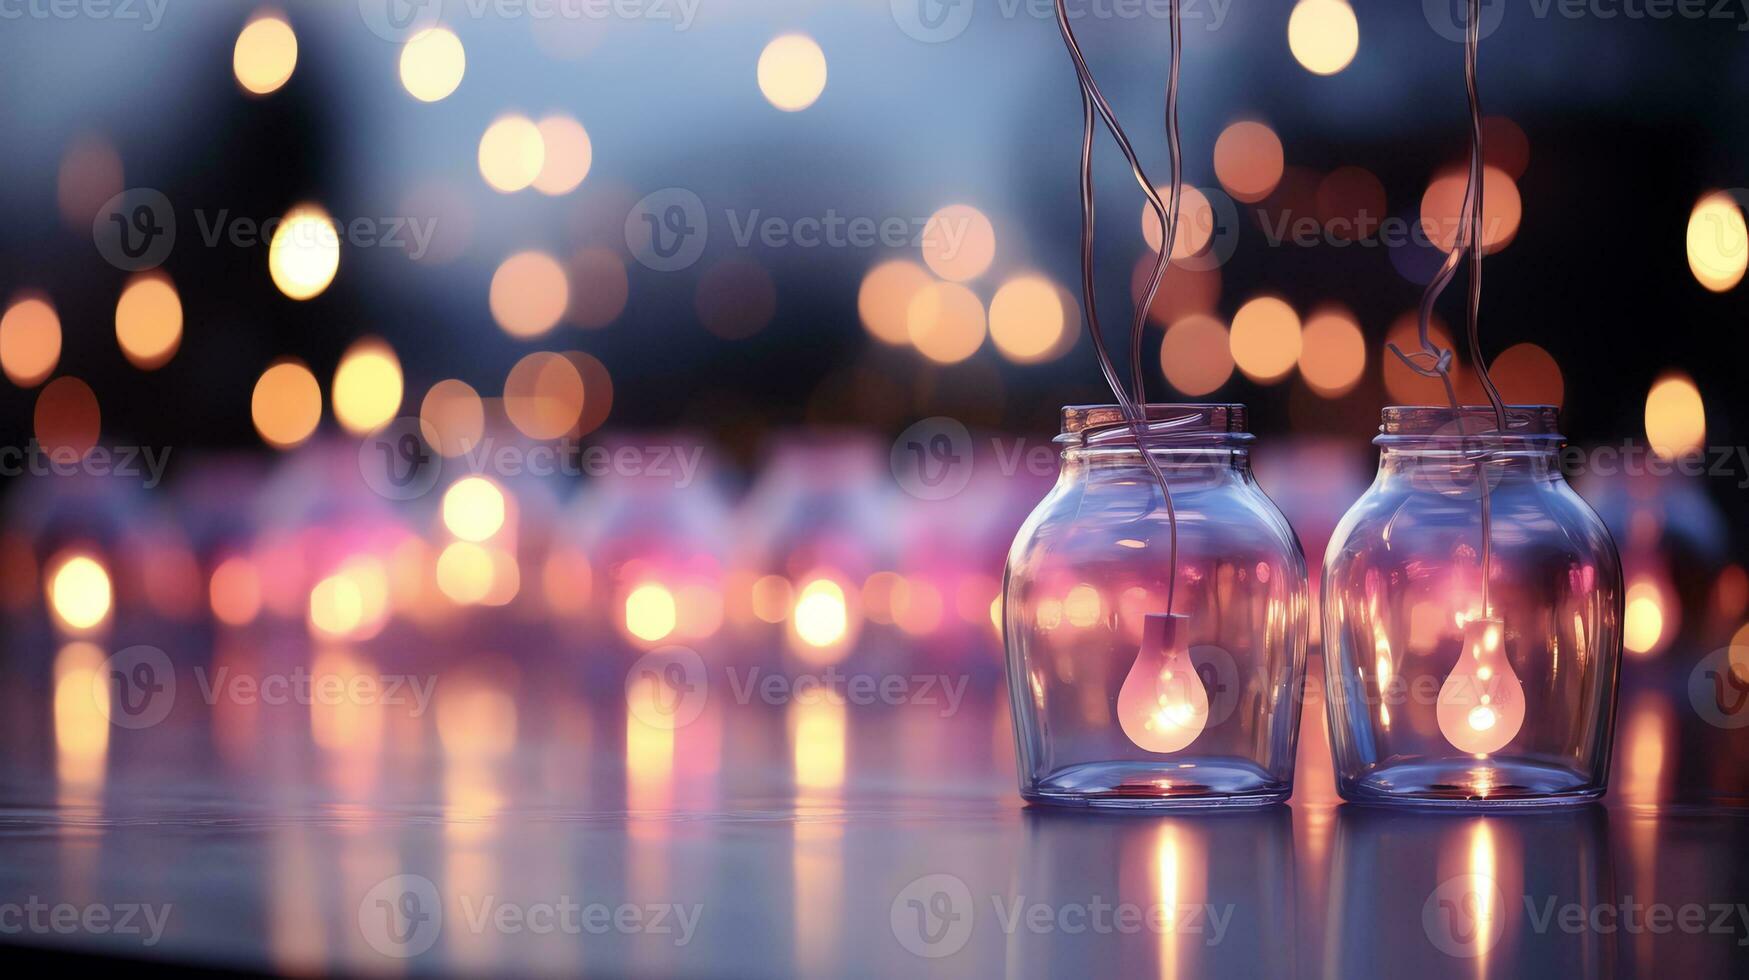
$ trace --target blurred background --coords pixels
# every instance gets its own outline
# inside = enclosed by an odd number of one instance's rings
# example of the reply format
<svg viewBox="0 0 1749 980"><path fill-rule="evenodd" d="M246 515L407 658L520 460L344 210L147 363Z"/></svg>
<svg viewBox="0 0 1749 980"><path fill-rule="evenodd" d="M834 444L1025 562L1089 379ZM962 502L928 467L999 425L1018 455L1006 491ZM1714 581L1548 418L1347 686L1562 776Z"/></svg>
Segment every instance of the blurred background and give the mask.
<svg viewBox="0 0 1749 980"><path fill-rule="evenodd" d="M747 799L841 806L850 791L1014 795L997 619L1003 559L1016 528L1053 482L1059 408L1105 400L1079 304L1079 95L1048 4L1030 0L623 0L313 0L293 2L0 3L0 369L0 598L7 624L0 718L10 788L100 814L116 786L173 785L250 800L288 772L311 801L438 801L446 818L485 823L518 800L554 798L638 814ZM1748 7L1493 4L1484 14L1481 77L1487 157L1482 345L1507 400L1560 405L1574 484L1613 530L1627 572L1626 648L1613 795L1628 803L1741 804L1749 793L1749 737L1690 703L1693 674L1713 651L1748 646L1749 412L1737 388L1745 354L1749 116ZM1141 354L1153 398L1248 403L1259 477L1318 565L1333 526L1370 481L1379 408L1441 399L1384 350L1412 337L1414 306L1455 232L1467 130L1457 5L1200 1L1184 7L1184 225ZM937 677L964 685L951 717L833 700L718 703L680 732L639 724L626 668L667 644L787 676ZM438 680L432 714L318 699L295 711L183 696L139 732L79 691L122 654L185 673ZM1085 2L1070 4L1087 56L1157 182L1164 182L1165 5ZM1118 351L1160 235L1120 157L1102 141L1097 162L1099 300ZM1302 746L1302 799L1335 802L1315 691ZM328 962L333 949L287 934L274 947L276 966ZM296 843L266 871L299 904ZM1326 860L1333 823L1293 827ZM1474 365L1458 354L1460 393L1479 401ZM1436 324L1461 323L1461 276Z"/></svg>

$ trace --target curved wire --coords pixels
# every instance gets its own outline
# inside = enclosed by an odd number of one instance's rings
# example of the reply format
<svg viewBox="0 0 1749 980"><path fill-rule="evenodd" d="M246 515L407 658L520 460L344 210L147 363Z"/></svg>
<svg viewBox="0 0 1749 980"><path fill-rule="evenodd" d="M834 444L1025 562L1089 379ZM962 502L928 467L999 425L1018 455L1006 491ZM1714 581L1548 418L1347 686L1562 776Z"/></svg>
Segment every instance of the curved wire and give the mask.
<svg viewBox="0 0 1749 980"><path fill-rule="evenodd" d="M1175 599L1178 547L1176 508L1166 478L1148 448L1145 436L1147 403L1144 377L1141 372L1140 346L1146 320L1162 282L1175 240L1179 210L1181 171L1178 135L1177 102L1180 44L1179 6L1177 0L1168 0L1172 45L1166 122L1172 157L1173 184L1170 193L1170 209L1160 198L1111 107L1099 89L1069 23L1065 0L1054 0L1060 33L1074 64L1081 92L1083 121L1080 169L1082 220L1081 256L1083 301L1088 329L1100 369L1135 437L1141 457L1164 497L1169 529L1169 574L1166 611L1170 615ZM1095 113L1121 150L1162 227L1162 244L1131 325L1131 369L1135 397L1126 390L1107 349L1098 319L1093 275L1095 220L1092 168Z"/></svg>

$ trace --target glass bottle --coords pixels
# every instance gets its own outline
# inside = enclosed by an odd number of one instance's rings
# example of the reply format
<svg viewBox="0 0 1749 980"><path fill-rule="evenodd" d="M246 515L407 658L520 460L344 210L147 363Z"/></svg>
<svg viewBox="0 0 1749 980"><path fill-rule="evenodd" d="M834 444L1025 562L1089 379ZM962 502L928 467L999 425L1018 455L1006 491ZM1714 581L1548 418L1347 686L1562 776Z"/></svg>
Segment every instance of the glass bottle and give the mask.
<svg viewBox="0 0 1749 980"><path fill-rule="evenodd" d="M1505 434L1495 434L1495 416L1489 408L1386 407L1379 435L1380 463L1374 484L1348 512L1332 538L1324 564L1323 605L1329 721L1339 793L1347 800L1415 805L1543 805L1596 799L1605 790L1621 653L1622 587L1617 549L1603 523L1566 482L1559 468L1558 410L1549 406L1511 406Z"/></svg>
<svg viewBox="0 0 1749 980"><path fill-rule="evenodd" d="M1175 584L1168 508L1131 431L1116 406L1070 406L1063 409L1059 481L1022 526L1011 549L1004 583L1003 620L1022 796L1031 802L1110 807L1261 805L1285 799L1291 791L1305 657L1308 605L1305 558L1290 526L1252 478L1245 406L1233 404L1149 404L1143 438L1172 491L1178 541Z"/></svg>

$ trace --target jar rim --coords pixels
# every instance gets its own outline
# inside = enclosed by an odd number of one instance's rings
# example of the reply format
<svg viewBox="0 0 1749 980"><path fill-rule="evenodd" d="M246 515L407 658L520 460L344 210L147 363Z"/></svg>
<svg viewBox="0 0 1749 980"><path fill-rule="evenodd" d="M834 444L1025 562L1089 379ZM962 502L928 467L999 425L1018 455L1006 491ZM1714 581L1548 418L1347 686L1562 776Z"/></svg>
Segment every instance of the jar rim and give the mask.
<svg viewBox="0 0 1749 980"><path fill-rule="evenodd" d="M1247 409L1243 403L1149 403L1144 407L1148 439L1246 433ZM1120 406L1113 404L1065 405L1061 411L1061 430L1059 441L1083 441L1092 439L1109 430L1128 431L1128 421Z"/></svg>
<svg viewBox="0 0 1749 980"><path fill-rule="evenodd" d="M1387 406L1382 410L1378 441L1401 437L1460 440L1484 435L1509 438L1560 439L1558 406L1544 404L1505 405L1507 425L1504 433L1499 430L1495 409L1488 405L1465 405L1456 410L1449 406L1411 405Z"/></svg>

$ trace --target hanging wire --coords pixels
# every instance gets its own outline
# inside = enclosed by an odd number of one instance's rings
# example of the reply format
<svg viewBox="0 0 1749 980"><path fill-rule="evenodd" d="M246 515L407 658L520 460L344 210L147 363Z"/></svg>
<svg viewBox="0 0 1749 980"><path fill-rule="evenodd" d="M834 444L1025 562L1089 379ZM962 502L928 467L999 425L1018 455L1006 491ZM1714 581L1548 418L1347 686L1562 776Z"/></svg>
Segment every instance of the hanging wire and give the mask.
<svg viewBox="0 0 1749 980"><path fill-rule="evenodd" d="M1181 162L1177 109L1181 36L1179 0L1168 0L1171 51L1165 124L1171 159L1171 187L1167 203L1161 200L1111 107L1099 89L1069 23L1065 0L1054 0L1058 26L1075 68L1081 92L1083 121L1080 166L1082 222L1081 258L1083 302L1086 322L1100 369L1126 420L1148 470L1162 492L1167 513L1169 536L1169 574L1166 611L1170 615L1174 604L1177 573L1178 539L1175 505L1166 478L1146 445L1147 399L1140 352L1146 320L1162 282L1174 245L1180 208ZM1094 278L1095 211L1092 166L1096 113L1124 156L1162 228L1162 243L1131 325L1130 366L1134 397L1127 391L1108 351L1098 320Z"/></svg>
<svg viewBox="0 0 1749 980"><path fill-rule="evenodd" d="M1470 355L1493 412L1496 437L1505 435L1508 425L1505 405L1490 375L1479 342L1479 312L1482 284L1484 189L1484 159L1478 79L1480 0L1468 0L1465 40L1465 78L1470 124L1470 140L1466 184L1454 245L1425 290L1418 311L1418 350L1406 353L1393 342L1386 346L1418 375L1440 379L1467 450L1469 434L1450 374L1453 352L1431 342L1430 323L1435 303L1455 276L1467 250L1469 261L1469 278L1466 307L1466 334ZM1491 497L1484 470L1492 452L1484 445L1470 456L1476 468L1481 518L1481 616L1489 616L1489 586L1491 566Z"/></svg>

